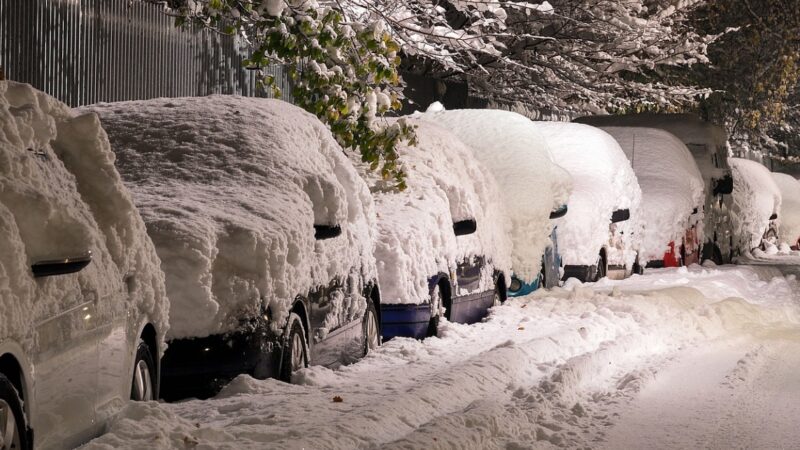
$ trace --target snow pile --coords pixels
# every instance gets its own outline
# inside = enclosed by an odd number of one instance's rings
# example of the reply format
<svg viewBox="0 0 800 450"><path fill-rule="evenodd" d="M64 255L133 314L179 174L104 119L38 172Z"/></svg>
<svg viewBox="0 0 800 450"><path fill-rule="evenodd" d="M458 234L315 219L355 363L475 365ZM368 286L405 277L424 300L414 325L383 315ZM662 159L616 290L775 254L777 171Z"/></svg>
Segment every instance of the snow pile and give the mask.
<svg viewBox="0 0 800 450"><path fill-rule="evenodd" d="M477 159L492 172L501 190L498 200L504 204L512 222L511 239L513 246L513 270L518 278L530 283L539 275L543 252L550 243L549 236L553 226L548 217L551 211L567 203L571 188L571 178L565 170L553 163L549 147L530 120L516 113L498 110L463 110L443 111L437 102L427 112L417 117L440 124L452 132L468 145Z"/></svg>
<svg viewBox="0 0 800 450"><path fill-rule="evenodd" d="M640 251L640 262L643 264L651 260L660 260L668 249L669 242L674 241L678 247L687 228L702 220L702 211L705 200L704 182L693 157L684 144L672 134L659 129L639 127L602 127L602 129L612 135L619 143L632 165L642 191L641 215L644 219L645 225ZM698 241L703 242L702 233L698 233ZM694 209L699 212L693 215Z"/></svg>
<svg viewBox="0 0 800 450"><path fill-rule="evenodd" d="M494 310L487 321L469 326L445 322L441 336L420 341L398 337L357 363L334 371L319 366L302 370L305 385L287 385L274 380L255 380L245 375L233 380L215 399L171 404L131 404L110 426L109 433L86 445L88 449L160 447L235 448L464 448L595 447L631 397L658 377L660 365L685 349L702 348L723 338L771 333L800 325L795 299L797 284L774 271L740 267L710 269L694 266L689 270L659 270L616 283L612 292L600 292L585 284L572 290L555 289L512 300ZM643 284L652 290L639 291L628 282ZM680 285L686 278L692 279L692 287Z"/></svg>
<svg viewBox="0 0 800 450"><path fill-rule="evenodd" d="M532 122L544 137L552 151L555 163L563 167L571 174L573 181L573 190L568 202L569 210L558 230L559 249L565 265L596 265L600 248L606 247L609 264L632 266L636 256L635 252L641 237L641 216L640 212L641 192L636 176L625 154L611 135L599 129L582 124L553 122ZM615 238L621 248L609 248L609 227L613 210L630 209L631 219L616 224Z"/></svg>
<svg viewBox="0 0 800 450"><path fill-rule="evenodd" d="M234 330L240 319L257 314L263 302L274 314L276 326L284 321L292 300L336 278L376 279L373 253L374 217L371 195L328 130L316 118L297 107L275 100L220 96L199 98L163 99L95 105L91 108L100 114L118 157L118 168L132 191L163 263L171 305L171 338L198 337ZM341 225L342 236L316 242L313 225ZM359 314L365 302L353 301L348 307L352 316Z"/></svg>
<svg viewBox="0 0 800 450"><path fill-rule="evenodd" d="M373 190L378 221L378 237L375 250L383 303L401 303L422 304L430 300L428 279L440 273L450 274L455 271L457 263L475 256L485 256L495 269L509 275L511 262L509 234L510 224L499 200L500 196L495 181L457 138L443 128L423 121L409 120L416 128L417 146L401 146L398 150L406 176L407 189L401 192L383 189L383 184L375 172L364 170L364 175ZM453 222L474 219L478 229L474 234L455 237L453 230ZM484 273L484 281L491 282L492 272ZM484 284L486 290L493 288Z"/></svg>
<svg viewBox="0 0 800 450"><path fill-rule="evenodd" d="M152 243L147 237L145 226L116 170L109 142L95 114L87 114L75 117L67 106L28 85L0 80L0 114L3 120L0 135L0 273L0 339L19 342L27 352L34 347L35 324L87 301L83 293L95 292L98 317L122 317L137 311L156 326L162 340L168 325L164 278ZM78 274L34 279L30 267L34 262L86 255L87 250L92 252L92 262Z"/></svg>
<svg viewBox="0 0 800 450"><path fill-rule="evenodd" d="M800 245L800 181L790 175L779 173L772 173L773 180L780 190L782 198L780 216L780 240L792 246Z"/></svg>
<svg viewBox="0 0 800 450"><path fill-rule="evenodd" d="M739 158L730 158L734 183L732 216L734 228L734 242L738 243L740 251L745 252L759 246L773 214L780 214L781 208L781 192L768 169L759 163Z"/></svg>

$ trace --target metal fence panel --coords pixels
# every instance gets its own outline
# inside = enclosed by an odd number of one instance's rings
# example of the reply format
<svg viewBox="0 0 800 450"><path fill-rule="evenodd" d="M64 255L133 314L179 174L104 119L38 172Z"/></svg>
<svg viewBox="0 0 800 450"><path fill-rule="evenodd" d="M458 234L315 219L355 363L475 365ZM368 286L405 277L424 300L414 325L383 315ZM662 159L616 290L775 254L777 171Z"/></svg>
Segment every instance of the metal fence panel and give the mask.
<svg viewBox="0 0 800 450"><path fill-rule="evenodd" d="M176 28L172 17L160 6L136 0L0 0L0 65L9 79L28 83L73 107L94 103L162 97L199 96L213 94L234 94L248 96L270 96L257 87L255 73L245 69L242 64L247 55L247 48L238 38L217 33L201 27ZM284 100L291 101L289 79L283 66L268 67L268 72L275 75Z"/></svg>

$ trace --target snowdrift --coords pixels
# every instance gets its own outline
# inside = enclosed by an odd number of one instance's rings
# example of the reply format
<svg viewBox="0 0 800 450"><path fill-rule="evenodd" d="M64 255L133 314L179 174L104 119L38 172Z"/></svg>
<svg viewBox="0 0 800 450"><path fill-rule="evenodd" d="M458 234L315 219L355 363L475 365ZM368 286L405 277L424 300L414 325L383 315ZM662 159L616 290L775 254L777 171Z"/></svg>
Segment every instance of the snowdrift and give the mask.
<svg viewBox="0 0 800 450"><path fill-rule="evenodd" d="M125 316L126 311L146 317L162 332L168 328L166 289L158 258L140 217L114 166L114 154L95 114L75 116L67 106L28 85L7 81L0 81L0 213L0 309L3 319L0 323L0 340L17 341L27 352L33 349L37 323L82 303L86 292L95 292L98 299L96 303L98 317ZM71 276L57 276L33 279L31 263L83 255L88 251L92 252L92 261L85 269Z"/></svg>
<svg viewBox="0 0 800 450"><path fill-rule="evenodd" d="M472 151L473 156L490 170L501 189L498 199L504 206L511 220L512 265L515 276L527 282L532 282L539 275L543 252L550 243L550 235L553 225L548 217L551 211L567 203L571 188L571 177L565 170L553 163L549 147L530 120L520 114L498 110L455 110L449 111L429 109L428 113L417 115L421 119L440 124L458 136Z"/></svg>
<svg viewBox="0 0 800 450"><path fill-rule="evenodd" d="M568 202L569 210L558 230L559 249L565 265L596 265L600 248L609 247L609 229L612 212L619 209L630 209L630 220L616 224L615 240L619 240L620 248L607 248L609 264L632 266L636 256L636 250L641 239L641 217L640 213L641 191L631 165L619 145L611 135L599 129L582 124L553 122L533 122L536 128L545 138L552 152L554 162L568 171L573 178L573 189Z"/></svg>
<svg viewBox="0 0 800 450"><path fill-rule="evenodd" d="M670 133L659 129L639 127L602 127L602 129L613 136L622 148L632 165L642 192L641 215L644 219L644 230L640 250L640 261L643 265L646 261L662 259L670 241L675 241L678 246L687 228L694 224L702 224L702 211L705 200L704 181L690 152L678 138ZM697 235L699 242L703 242L702 232ZM696 209L699 213L691 214Z"/></svg>
<svg viewBox="0 0 800 450"><path fill-rule="evenodd" d="M797 245L800 240L800 181L790 175L779 173L772 173L773 180L780 190L782 199L779 218L780 222L780 241L793 246Z"/></svg>
<svg viewBox="0 0 800 450"><path fill-rule="evenodd" d="M732 216L734 228L734 243L738 244L740 252L747 252L760 245L763 236L768 227L772 214L778 214L780 221L781 201L781 192L774 180L770 171L760 163L739 158L730 158L734 183L732 196L733 200Z"/></svg>
<svg viewBox="0 0 800 450"><path fill-rule="evenodd" d="M171 338L198 337L235 330L240 320L258 313L263 303L274 313L273 325L283 324L291 301L315 288L351 276L357 284L361 275L368 281L377 277L373 254L374 242L374 209L368 189L328 130L313 116L292 105L276 100L221 96L197 98L162 99L94 105L91 109L99 113L118 155L118 168L132 191L163 263L171 303ZM314 225L341 225L342 236L322 241L314 240ZM354 300L343 309L363 308L364 302Z"/></svg>
<svg viewBox="0 0 800 450"><path fill-rule="evenodd" d="M456 268L456 263L472 256L485 256L495 269L509 275L511 262L509 234L510 224L500 201L500 195L495 181L456 137L444 129L425 121L405 119L416 128L417 146L402 145L398 150L403 168L407 176L407 189L401 192L387 189L375 173L365 169L363 173L374 194L378 222L378 235L375 254L377 261L383 304L423 304L430 300L428 279L439 273L451 274ZM456 237L453 231L453 222L470 219L476 220L478 230L473 234ZM493 273L484 273L483 283L491 283Z"/></svg>

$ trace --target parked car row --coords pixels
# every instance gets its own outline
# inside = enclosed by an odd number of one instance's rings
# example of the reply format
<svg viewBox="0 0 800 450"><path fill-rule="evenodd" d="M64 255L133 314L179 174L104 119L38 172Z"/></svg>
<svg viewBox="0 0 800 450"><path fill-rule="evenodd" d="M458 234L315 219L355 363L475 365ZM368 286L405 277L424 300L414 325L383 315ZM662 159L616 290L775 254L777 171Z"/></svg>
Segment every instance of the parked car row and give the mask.
<svg viewBox="0 0 800 450"><path fill-rule="evenodd" d="M750 163L733 161L733 179L726 157L724 132L692 117L643 115L580 119L582 123L539 123L509 111L432 109L396 120L414 126L417 144L397 149L408 189L397 191L360 161L360 157L341 148L324 125L311 114L279 100L225 96L149 100L100 104L73 110L27 85L0 81L0 109L4 130L0 138L0 299L6 320L0 331L0 437L18 448L74 446L91 439L126 401L212 396L237 374L290 381L297 371L310 365L336 366L353 362L392 338L435 336L442 320L474 324L509 297L557 286L569 277L592 282L605 276L626 277L650 267L676 266L708 259L725 263L741 245L751 245L749 222L728 216L762 200L737 201L755 190L731 180L750 179ZM800 220L781 225L800 244ZM768 243L777 215L761 223ZM800 189L783 178L777 182L782 190ZM769 217L781 209L777 200Z"/></svg>

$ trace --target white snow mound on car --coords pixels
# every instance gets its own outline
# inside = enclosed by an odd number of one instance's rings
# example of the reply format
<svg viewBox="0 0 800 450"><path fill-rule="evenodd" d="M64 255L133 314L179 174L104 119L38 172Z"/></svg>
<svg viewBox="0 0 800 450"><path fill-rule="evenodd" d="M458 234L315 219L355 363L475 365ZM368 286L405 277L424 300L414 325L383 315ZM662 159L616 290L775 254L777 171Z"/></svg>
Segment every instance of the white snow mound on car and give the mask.
<svg viewBox="0 0 800 450"><path fill-rule="evenodd" d="M733 203L733 221L735 237L735 242L739 242L741 252L746 252L760 245L762 237L768 226L770 217L774 212L780 215L781 207L781 192L774 180L770 171L760 163L739 158L730 158L729 162L731 166L734 183L732 195Z"/></svg>
<svg viewBox="0 0 800 450"><path fill-rule="evenodd" d="M168 293L171 299L171 338L198 337L235 330L242 320L260 313L261 306L269 306L276 327L283 322L294 299L335 279L372 280L377 278L374 260L374 209L369 191L327 129L315 117L294 106L278 100L220 96L196 98L161 99L93 105L107 129L118 156L118 166L141 211L166 272ZM316 242L313 225L341 225L342 236ZM348 317L356 317L365 303L354 299L348 304L339 306Z"/></svg>
<svg viewBox="0 0 800 450"><path fill-rule="evenodd" d="M608 244L610 219L614 210L629 209L631 216L628 221L618 223L617 232L625 251L607 247L609 264L624 264L631 268L635 259L635 250L641 238L641 216L639 209L642 194L635 174L623 151L611 135L597 128L581 124L571 123L534 121L537 130L544 136L551 150L555 163L564 168L572 175L573 189L568 202L569 210L558 230L559 249L565 265L595 265L600 249Z"/></svg>
<svg viewBox="0 0 800 450"><path fill-rule="evenodd" d="M567 203L571 189L571 177L564 169L553 163L548 145L529 119L514 112L498 110L442 110L434 105L424 114L418 114L419 118L437 123L451 131L469 147L477 160L490 170L502 190L499 198L511 220L512 264L515 275L526 282L531 282L539 275L543 252L550 243L550 235L553 225L549 217L551 210Z"/></svg>
<svg viewBox="0 0 800 450"><path fill-rule="evenodd" d="M374 194L378 223L378 237L376 248L383 304L423 304L429 300L428 279L440 273L449 274L456 269L456 262L475 256L484 256L497 269L508 275L511 263L509 232L510 224L502 206L497 186L493 178L464 145L450 132L431 123L412 119L403 119L415 127L417 145L400 144L398 151L408 187L402 191L390 189L376 175L367 170L362 170ZM473 219L477 222L477 230L474 234L455 237L453 230L454 221ZM484 273L484 282L490 282L492 273ZM485 284L487 291L493 288Z"/></svg>
<svg viewBox="0 0 800 450"><path fill-rule="evenodd" d="M97 295L97 317L125 316L125 311L141 314L149 318L159 331L167 329L168 302L160 263L140 217L114 166L114 154L97 117L93 114L75 116L69 107L28 85L9 81L0 81L0 208L0 307L3 319L0 323L0 340L17 341L29 352L34 344L35 324L79 304L89 292ZM30 266L35 262L85 255L88 250L92 252L92 262L78 274L34 279Z"/></svg>
<svg viewBox="0 0 800 450"><path fill-rule="evenodd" d="M673 134L659 129L639 127L601 127L615 138L631 162L642 192L641 215L644 219L645 225L640 251L640 261L644 263L651 260L662 259L670 241L674 241L679 246L694 209L699 210L693 219L702 222L702 207L705 201L704 182L693 156L682 142ZM698 241L703 242L702 234L698 234Z"/></svg>
<svg viewBox="0 0 800 450"><path fill-rule="evenodd" d="M790 175L779 173L772 173L773 179L780 190L782 199L779 219L780 221L780 228L779 233L781 242L785 242L790 245L795 245L800 237L800 181Z"/></svg>

